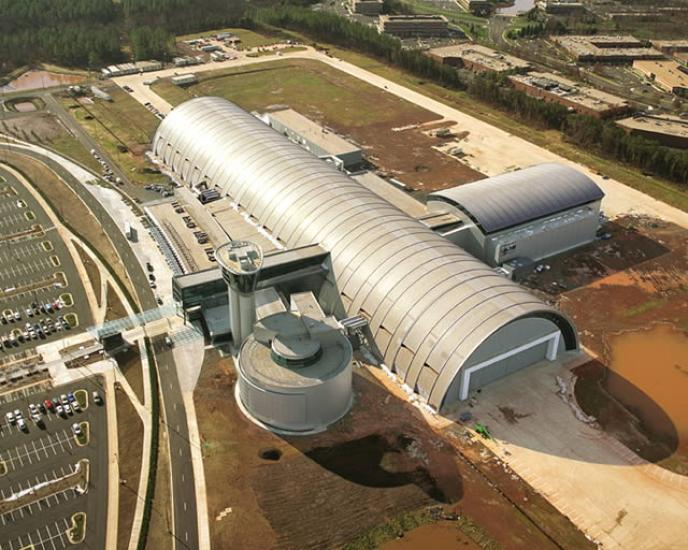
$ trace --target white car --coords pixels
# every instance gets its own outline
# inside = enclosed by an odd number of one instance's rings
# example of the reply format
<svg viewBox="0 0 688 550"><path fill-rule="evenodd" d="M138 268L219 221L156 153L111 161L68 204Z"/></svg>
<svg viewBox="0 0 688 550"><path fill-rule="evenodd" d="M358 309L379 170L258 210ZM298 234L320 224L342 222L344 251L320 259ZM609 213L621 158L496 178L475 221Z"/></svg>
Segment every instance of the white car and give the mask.
<svg viewBox="0 0 688 550"><path fill-rule="evenodd" d="M23 414L22 414L21 410L17 409L14 410L14 415L16 418L18 420L23 418Z"/></svg>
<svg viewBox="0 0 688 550"><path fill-rule="evenodd" d="M63 406L61 405L57 405L56 408L56 414L60 416L65 416L65 412Z"/></svg>
<svg viewBox="0 0 688 550"><path fill-rule="evenodd" d="M13 424L14 424L16 420L14 415L13 412L10 411L6 413L6 418L8 423Z"/></svg>
<svg viewBox="0 0 688 550"><path fill-rule="evenodd" d="M68 404L64 404L64 409L67 414L72 415L73 413L72 407Z"/></svg>
<svg viewBox="0 0 688 550"><path fill-rule="evenodd" d="M83 432L80 425L78 423L74 423L72 426L72 432L77 436L81 435Z"/></svg>
<svg viewBox="0 0 688 550"><path fill-rule="evenodd" d="M77 401L74 401L71 405L71 406L75 412L81 412L81 407Z"/></svg>
<svg viewBox="0 0 688 550"><path fill-rule="evenodd" d="M30 415L32 416L39 413L38 408L35 404L31 403L29 406Z"/></svg>
<svg viewBox="0 0 688 550"><path fill-rule="evenodd" d="M93 391L92 394L93 401L98 405L102 404L102 399L100 395L97 391Z"/></svg>
<svg viewBox="0 0 688 550"><path fill-rule="evenodd" d="M21 418L17 420L17 424L18 428L22 431L28 431L28 427L24 419Z"/></svg>
<svg viewBox="0 0 688 550"><path fill-rule="evenodd" d="M69 403L69 402L68 398L66 394L61 394L60 396L60 400L63 405L65 405Z"/></svg>

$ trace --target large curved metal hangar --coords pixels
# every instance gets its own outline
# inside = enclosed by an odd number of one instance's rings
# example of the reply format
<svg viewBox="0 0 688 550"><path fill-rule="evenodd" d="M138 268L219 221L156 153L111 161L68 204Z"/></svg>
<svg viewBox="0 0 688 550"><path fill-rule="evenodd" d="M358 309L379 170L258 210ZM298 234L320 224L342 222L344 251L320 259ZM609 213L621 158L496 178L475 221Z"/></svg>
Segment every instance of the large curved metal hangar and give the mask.
<svg viewBox="0 0 688 550"><path fill-rule="evenodd" d="M577 349L577 334L569 319L517 285L495 273L484 264L334 168L304 150L235 105L221 98L194 98L175 108L162 122L154 138L153 152L182 182L192 185L204 181L228 196L289 248L316 243L330 251L341 299L349 314L366 316L387 365L391 366L404 382L436 408L466 397L471 390L546 357L554 358L560 349Z"/></svg>

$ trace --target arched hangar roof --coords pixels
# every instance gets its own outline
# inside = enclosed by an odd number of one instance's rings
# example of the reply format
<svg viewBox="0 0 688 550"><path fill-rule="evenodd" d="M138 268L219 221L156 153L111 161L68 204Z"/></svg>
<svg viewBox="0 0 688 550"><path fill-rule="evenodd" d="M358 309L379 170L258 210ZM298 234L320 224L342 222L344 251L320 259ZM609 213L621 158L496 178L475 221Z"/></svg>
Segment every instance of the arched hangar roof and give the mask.
<svg viewBox="0 0 688 550"><path fill-rule="evenodd" d="M318 243L331 252L336 281L349 315L361 314L369 319L371 329L387 364L396 368L400 378L426 398L433 407L439 408L453 379L476 348L498 329L525 317L538 316L552 320L562 330L568 349L578 346L575 330L566 317L517 285L495 273L484 264L339 171L298 146L234 104L220 98L194 98L175 108L162 122L154 138L153 149L157 157L187 182L207 181L236 202L269 231L289 247Z"/></svg>
<svg viewBox="0 0 688 550"><path fill-rule="evenodd" d="M584 174L567 165L555 163L546 163L447 189L434 192L429 195L429 200L439 200L454 205L467 215L487 234L496 232L602 199L604 194L597 184Z"/></svg>

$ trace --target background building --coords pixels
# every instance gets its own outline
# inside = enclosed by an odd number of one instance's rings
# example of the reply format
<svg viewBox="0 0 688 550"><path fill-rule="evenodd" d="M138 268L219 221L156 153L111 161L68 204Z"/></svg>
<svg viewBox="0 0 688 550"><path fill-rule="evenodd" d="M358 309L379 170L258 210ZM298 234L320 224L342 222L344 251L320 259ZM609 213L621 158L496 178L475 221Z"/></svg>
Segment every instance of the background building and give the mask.
<svg viewBox="0 0 688 550"><path fill-rule="evenodd" d="M576 61L583 62L630 63L638 59L663 59L663 55L660 51L648 46L643 42L629 35L564 35L560 36L552 36L551 39L569 52Z"/></svg>
<svg viewBox="0 0 688 550"><path fill-rule="evenodd" d="M644 136L657 141L666 146L681 148L688 148L688 120L681 118L668 115L656 116L658 115L638 115L615 122L625 130L630 133Z"/></svg>
<svg viewBox="0 0 688 550"><path fill-rule="evenodd" d="M688 97L688 69L671 60L652 60L648 61L635 61L632 68L637 71L666 91L675 95Z"/></svg>
<svg viewBox="0 0 688 550"><path fill-rule="evenodd" d="M470 43L464 44L454 45L436 48L429 50L428 55L444 64L464 68L476 72L493 72L497 73L512 72L526 72L531 69L531 63L510 55L502 53L487 47Z"/></svg>
<svg viewBox="0 0 688 550"><path fill-rule="evenodd" d="M465 10L474 14L479 15L487 15L491 13L494 9L494 3L489 0L456 0L457 4Z"/></svg>
<svg viewBox="0 0 688 550"><path fill-rule="evenodd" d="M534 261L594 241L599 224L600 205L604 194L590 178L568 166L547 163L433 193L428 196L429 211L448 212L463 220L463 226L453 231L446 237L492 267L518 258L525 258Z"/></svg>
<svg viewBox="0 0 688 550"><path fill-rule="evenodd" d="M383 5L383 0L350 0L349 4L349 8L352 14L364 15L373 17L377 16L381 13Z"/></svg>
<svg viewBox="0 0 688 550"><path fill-rule="evenodd" d="M334 132L319 125L292 109L286 109L267 113L266 117L270 126L304 148L320 158L336 159L335 163L338 167L348 170L360 166L363 160L361 149L340 137Z"/></svg>
<svg viewBox="0 0 688 550"><path fill-rule="evenodd" d="M532 72L525 75L514 75L508 77L513 87L533 97L537 97L547 101L555 102L581 113L598 118L605 118L619 115L627 112L630 108L628 101L624 99L551 73Z"/></svg>
<svg viewBox="0 0 688 550"><path fill-rule="evenodd" d="M378 26L379 31L402 38L413 37L433 37L446 36L448 33L448 21L444 16L438 15L379 15Z"/></svg>
<svg viewBox="0 0 688 550"><path fill-rule="evenodd" d="M356 316L368 322L371 338L383 362L395 371L401 381L437 409L468 396L470 391L541 360L554 360L561 351L578 349L577 331L567 317L435 232L343 173L294 144L250 114L222 98L195 98L175 107L160 125L153 140L153 152L163 167L177 178L187 166L198 171L197 176L229 198L236 207L285 248L285 256L312 246L328 251L331 262L323 288L314 293L323 312L340 320ZM287 276L273 265L270 253L265 255L257 287L260 291L264 276L281 281ZM305 263L294 257L295 282L323 276L319 270L312 274ZM199 285L192 285L196 291L186 293L198 296ZM291 295L285 281L283 293Z"/></svg>

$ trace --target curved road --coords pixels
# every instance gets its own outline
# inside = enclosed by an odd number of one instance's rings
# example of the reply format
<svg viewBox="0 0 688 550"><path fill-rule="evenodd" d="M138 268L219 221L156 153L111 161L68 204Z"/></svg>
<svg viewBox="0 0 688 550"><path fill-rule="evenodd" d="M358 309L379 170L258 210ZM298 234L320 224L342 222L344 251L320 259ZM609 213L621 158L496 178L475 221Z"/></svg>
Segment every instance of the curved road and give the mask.
<svg viewBox="0 0 688 550"><path fill-rule="evenodd" d="M191 549L199 549L198 534L196 495L186 410L183 401L177 373L177 366L171 353L159 345L155 345L155 352L160 389L167 427L170 450L174 528L173 534L176 548ZM139 303L144 310L157 308L157 304L149 283L147 275L130 246L122 231L95 197L66 169L57 162L37 152L20 149L21 153L45 164L62 178L67 184L84 202L99 220L119 253L133 286ZM0 150L18 150L10 145L0 143Z"/></svg>

